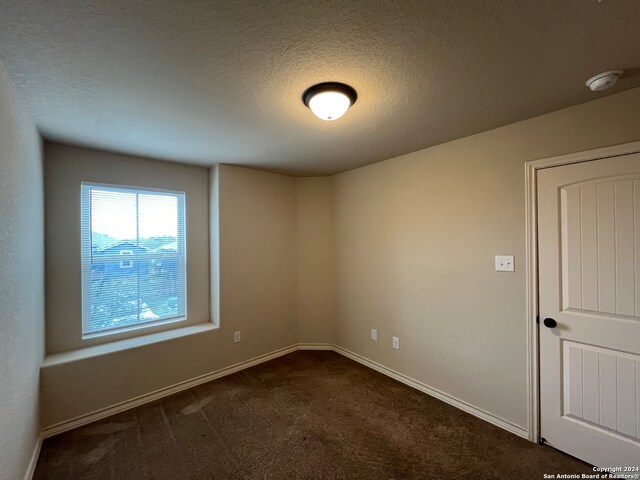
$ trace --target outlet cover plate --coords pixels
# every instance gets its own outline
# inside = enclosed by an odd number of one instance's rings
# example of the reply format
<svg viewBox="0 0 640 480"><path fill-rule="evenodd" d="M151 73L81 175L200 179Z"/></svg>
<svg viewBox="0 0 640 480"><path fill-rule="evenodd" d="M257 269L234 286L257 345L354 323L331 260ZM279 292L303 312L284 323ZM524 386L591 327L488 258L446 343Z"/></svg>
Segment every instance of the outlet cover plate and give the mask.
<svg viewBox="0 0 640 480"><path fill-rule="evenodd" d="M514 256L509 256L501 255L499 256L495 256L495 270L505 272L514 272L515 270L514 260Z"/></svg>

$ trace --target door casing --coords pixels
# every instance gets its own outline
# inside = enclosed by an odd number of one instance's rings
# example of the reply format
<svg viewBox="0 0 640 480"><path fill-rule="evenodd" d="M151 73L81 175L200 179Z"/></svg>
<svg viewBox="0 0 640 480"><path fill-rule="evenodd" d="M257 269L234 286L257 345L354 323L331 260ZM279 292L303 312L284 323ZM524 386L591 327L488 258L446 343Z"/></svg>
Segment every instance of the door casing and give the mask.
<svg viewBox="0 0 640 480"><path fill-rule="evenodd" d="M537 212L537 172L542 169L571 164L603 159L636 153L640 153L640 141L607 147L531 161L525 163L526 224L526 256L525 260L526 292L527 372L528 424L529 440L535 443L540 443L540 399L539 380L540 376L538 326L537 321L539 304L538 297L538 247Z"/></svg>

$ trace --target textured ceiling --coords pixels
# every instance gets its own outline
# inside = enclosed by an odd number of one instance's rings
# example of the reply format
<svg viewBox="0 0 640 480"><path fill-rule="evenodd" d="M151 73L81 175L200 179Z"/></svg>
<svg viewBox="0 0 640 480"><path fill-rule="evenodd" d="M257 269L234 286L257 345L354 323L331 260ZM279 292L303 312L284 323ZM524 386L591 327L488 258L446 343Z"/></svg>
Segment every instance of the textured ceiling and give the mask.
<svg viewBox="0 0 640 480"><path fill-rule="evenodd" d="M46 138L123 152L206 165L222 162L299 175L329 174L357 167L640 85L640 77L625 78L605 93L593 94L584 85L585 79L602 70L640 66L640 0L517 0L343 1L69 0L0 0L0 56ZM357 89L359 100L341 120L321 122L301 103L300 96L309 85L324 81L344 81Z"/></svg>

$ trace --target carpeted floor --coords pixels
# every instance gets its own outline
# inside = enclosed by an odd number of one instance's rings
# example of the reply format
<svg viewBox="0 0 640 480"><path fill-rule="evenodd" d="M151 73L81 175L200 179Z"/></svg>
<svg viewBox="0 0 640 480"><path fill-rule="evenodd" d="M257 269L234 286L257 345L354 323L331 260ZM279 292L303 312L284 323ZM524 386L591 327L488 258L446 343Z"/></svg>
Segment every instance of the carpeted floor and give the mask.
<svg viewBox="0 0 640 480"><path fill-rule="evenodd" d="M89 479L135 480L154 479L356 479L542 479L544 473L590 473L590 466L551 448L538 446L332 352L300 351L52 438L44 442L34 478L70 480Z"/></svg>

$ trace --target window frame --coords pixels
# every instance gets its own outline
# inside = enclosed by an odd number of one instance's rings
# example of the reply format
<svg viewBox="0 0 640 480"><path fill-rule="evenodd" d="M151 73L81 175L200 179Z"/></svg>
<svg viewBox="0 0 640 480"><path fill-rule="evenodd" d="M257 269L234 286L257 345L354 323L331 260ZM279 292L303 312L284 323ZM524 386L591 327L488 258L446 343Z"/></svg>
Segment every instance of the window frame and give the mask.
<svg viewBox="0 0 640 480"><path fill-rule="evenodd" d="M188 303L187 298L187 235L186 212L186 192L160 188L138 186L85 181L81 181L80 196L80 225L81 247L80 257L81 269L81 340L88 340L99 337L180 322L187 320ZM176 258L179 272L183 272L183 281L178 286L178 304L183 306L183 312L174 317L141 321L134 324L95 331L89 330L90 320L90 302L91 292L90 279L93 254L92 245L91 218L91 188L107 190L125 193L146 193L159 195L176 196L178 203L177 209L178 217L178 223L176 255L171 257ZM133 260L150 260L167 256L159 254L134 255L132 251L128 261L133 266ZM113 257L120 257L120 253ZM89 282L84 281L88 278Z"/></svg>

